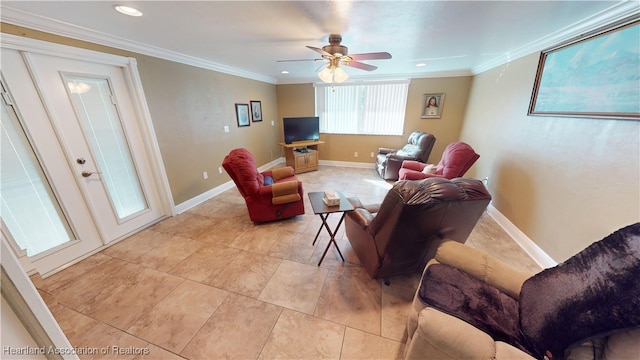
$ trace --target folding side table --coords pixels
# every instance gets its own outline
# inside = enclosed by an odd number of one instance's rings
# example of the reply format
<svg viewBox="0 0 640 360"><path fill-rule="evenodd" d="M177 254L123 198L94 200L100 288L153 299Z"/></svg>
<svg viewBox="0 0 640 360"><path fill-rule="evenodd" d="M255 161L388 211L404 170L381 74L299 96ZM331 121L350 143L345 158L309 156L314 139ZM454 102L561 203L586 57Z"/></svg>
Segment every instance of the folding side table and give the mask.
<svg viewBox="0 0 640 360"><path fill-rule="evenodd" d="M318 264L319 267L332 243L336 248L343 261L345 260L335 240L335 236L343 221L347 211L351 211L355 209L345 196L340 192L336 190L336 194L340 197L340 204L333 206L327 206L323 200L324 192L309 192L308 194L314 213L320 216L322 223L313 241L314 246L323 227L324 227L330 235L330 239ZM327 222L327 218L332 213L342 213L339 221L335 229L332 231Z"/></svg>

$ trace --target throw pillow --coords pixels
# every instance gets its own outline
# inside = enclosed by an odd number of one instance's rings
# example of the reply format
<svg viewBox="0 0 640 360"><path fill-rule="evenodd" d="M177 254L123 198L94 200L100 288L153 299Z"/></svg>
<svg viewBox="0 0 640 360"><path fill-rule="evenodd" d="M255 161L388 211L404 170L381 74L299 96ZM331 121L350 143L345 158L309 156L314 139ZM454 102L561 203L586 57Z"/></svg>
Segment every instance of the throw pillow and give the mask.
<svg viewBox="0 0 640 360"><path fill-rule="evenodd" d="M397 155L401 156L414 158L416 157L419 150L420 149L416 146L411 144L407 144L401 149L396 152Z"/></svg>
<svg viewBox="0 0 640 360"><path fill-rule="evenodd" d="M432 174L436 173L437 167L436 165L432 164L428 164L423 168L422 173L427 174Z"/></svg>
<svg viewBox="0 0 640 360"><path fill-rule="evenodd" d="M528 346L540 358L562 358L570 346L592 338L602 337L618 331L640 326L640 282L637 277L640 272L640 222L621 229L591 245L581 252L553 268L547 269L526 280L520 294L520 318L521 330Z"/></svg>

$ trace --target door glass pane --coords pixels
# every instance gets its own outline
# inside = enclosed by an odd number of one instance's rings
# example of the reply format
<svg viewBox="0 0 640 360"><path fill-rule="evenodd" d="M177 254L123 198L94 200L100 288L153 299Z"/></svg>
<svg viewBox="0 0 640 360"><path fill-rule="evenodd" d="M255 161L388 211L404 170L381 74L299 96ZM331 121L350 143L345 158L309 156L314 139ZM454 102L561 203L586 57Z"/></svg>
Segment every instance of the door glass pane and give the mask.
<svg viewBox="0 0 640 360"><path fill-rule="evenodd" d="M1 140L0 181L1 215L3 220L20 249L26 250L27 256L33 256L69 241L74 237L64 216L40 165L19 123L13 108L6 105L2 100L1 124L2 130Z"/></svg>
<svg viewBox="0 0 640 360"><path fill-rule="evenodd" d="M65 76L65 81L67 85L74 109L81 123L97 165L100 177L104 182L113 207L120 220L148 208L129 149L117 109L112 100L112 93L110 85L107 79L92 78L77 76Z"/></svg>

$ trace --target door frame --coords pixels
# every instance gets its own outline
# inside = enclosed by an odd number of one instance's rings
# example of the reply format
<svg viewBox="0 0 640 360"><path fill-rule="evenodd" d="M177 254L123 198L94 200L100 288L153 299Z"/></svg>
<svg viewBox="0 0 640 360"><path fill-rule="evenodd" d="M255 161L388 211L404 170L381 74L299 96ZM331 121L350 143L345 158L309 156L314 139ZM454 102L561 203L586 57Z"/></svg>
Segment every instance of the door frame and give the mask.
<svg viewBox="0 0 640 360"><path fill-rule="evenodd" d="M174 216L176 211L168 179L155 133L151 117L137 68L137 62L136 58L116 55L54 43L8 34L2 34L2 40L1 47L14 50L49 55L68 59L92 62L120 67L123 71L125 79L131 92L131 98L144 146L148 155L152 174L151 175L157 184L162 214L166 216ZM118 239L76 259L72 263L63 265L60 269L52 271L50 274L63 269L104 249L122 240ZM36 269L25 269L28 274L34 273Z"/></svg>

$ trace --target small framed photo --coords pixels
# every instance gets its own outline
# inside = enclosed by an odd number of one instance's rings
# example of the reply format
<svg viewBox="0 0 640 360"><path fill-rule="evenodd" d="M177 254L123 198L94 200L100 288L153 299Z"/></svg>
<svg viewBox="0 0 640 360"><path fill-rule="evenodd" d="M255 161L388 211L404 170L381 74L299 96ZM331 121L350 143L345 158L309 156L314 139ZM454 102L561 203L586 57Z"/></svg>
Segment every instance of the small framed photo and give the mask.
<svg viewBox="0 0 640 360"><path fill-rule="evenodd" d="M251 108L252 120L254 122L258 122L263 120L262 118L262 114L261 101L250 100L250 104Z"/></svg>
<svg viewBox="0 0 640 360"><path fill-rule="evenodd" d="M438 93L434 94L424 94L424 101L421 116L421 118L441 118L441 115L444 104L445 94L443 93Z"/></svg>
<svg viewBox="0 0 640 360"><path fill-rule="evenodd" d="M248 126L250 125L249 114L249 106L248 104L236 103L235 106L236 114L238 125L238 127Z"/></svg>

